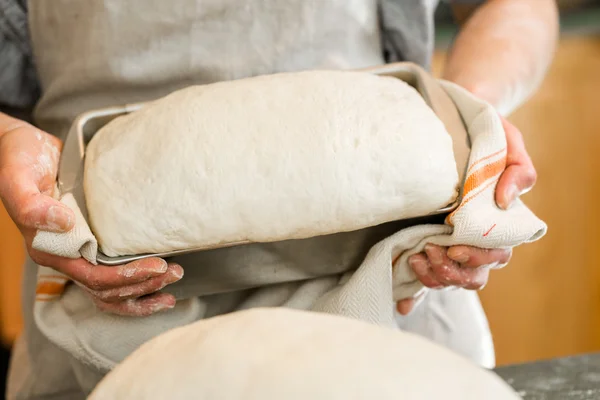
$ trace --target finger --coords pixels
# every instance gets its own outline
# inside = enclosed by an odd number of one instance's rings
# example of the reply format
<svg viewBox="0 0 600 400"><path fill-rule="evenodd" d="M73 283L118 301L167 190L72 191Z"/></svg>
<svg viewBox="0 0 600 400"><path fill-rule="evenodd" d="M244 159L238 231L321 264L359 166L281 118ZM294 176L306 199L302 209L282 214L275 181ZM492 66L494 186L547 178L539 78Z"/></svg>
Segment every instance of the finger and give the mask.
<svg viewBox="0 0 600 400"><path fill-rule="evenodd" d="M474 274L470 278L463 286L464 289L473 290L482 290L486 285L489 279L489 275L490 271L489 269L476 269L478 270L473 270Z"/></svg>
<svg viewBox="0 0 600 400"><path fill-rule="evenodd" d="M489 271L488 269L468 269L462 268L456 262L447 266L438 267L432 266L434 275L439 282L446 286L452 286L460 288L478 288L486 282Z"/></svg>
<svg viewBox="0 0 600 400"><path fill-rule="evenodd" d="M87 290L93 295L101 300L101 301L111 303L120 302L124 300L137 298L151 294L159 291L168 285L179 281L183 276L183 270L178 264L169 264L167 272L160 276L151 278L143 282L128 286L100 291Z"/></svg>
<svg viewBox="0 0 600 400"><path fill-rule="evenodd" d="M432 268L427 258L423 253L419 253L414 255L410 257L408 261L411 268L415 274L417 278L424 286L435 289L440 289L443 285L434 277Z"/></svg>
<svg viewBox="0 0 600 400"><path fill-rule="evenodd" d="M448 286L452 286L463 287L472 283L479 271L475 269L467 269L461 268L459 264L447 257L446 252L442 247L427 244L425 248L426 253L430 262L434 277L442 284Z"/></svg>
<svg viewBox="0 0 600 400"><path fill-rule="evenodd" d="M459 264L449 259L446 255L446 250L439 246L428 244L425 247L425 252L435 279L443 285L447 285L449 284L454 285L462 282L457 282L457 277L460 273L458 270Z"/></svg>
<svg viewBox="0 0 600 400"><path fill-rule="evenodd" d="M531 189L535 183L536 177L536 173L532 166L516 165L511 165L506 168L499 181L496 190L496 201L499 207L503 209L508 209L517 198Z"/></svg>
<svg viewBox="0 0 600 400"><path fill-rule="evenodd" d="M20 228L41 230L55 232L65 232L71 230L75 223L75 216L72 210L65 205L47 195L41 193L33 178L26 173L16 173L16 175L9 178L0 177L0 195L8 212L11 217Z"/></svg>
<svg viewBox="0 0 600 400"><path fill-rule="evenodd" d="M396 307L398 312L402 315L407 315L413 311L415 307L419 304L424 297L426 293L422 292L416 296L411 298L401 300L397 302Z"/></svg>
<svg viewBox="0 0 600 400"><path fill-rule="evenodd" d="M168 270L168 264L163 259L157 258L148 258L134 261L128 264L114 267L106 266L93 265L86 262L82 268L74 263L66 263L65 268L61 271L75 280L94 290L102 290L120 287L142 282L155 276L163 275Z"/></svg>
<svg viewBox="0 0 600 400"><path fill-rule="evenodd" d="M515 199L532 188L536 181L537 175L531 159L526 150L522 135L516 127L506 120L502 119L507 141L507 166L498 183L496 190L496 201L499 207L504 209L508 209Z"/></svg>
<svg viewBox="0 0 600 400"><path fill-rule="evenodd" d="M447 268L436 269L436 267L433 267L434 274L437 280L449 287L471 289L479 289L485 285L489 276L489 269L467 269L460 267L457 263Z"/></svg>
<svg viewBox="0 0 600 400"><path fill-rule="evenodd" d="M397 311L402 315L408 315L412 310L414 308L415 300L414 298L408 298L397 302Z"/></svg>
<svg viewBox="0 0 600 400"><path fill-rule="evenodd" d="M116 303L109 303L93 297L94 302L99 310L103 312L124 316L139 317L144 317L173 308L177 302L173 295L164 293L156 293L154 294L137 299L131 299Z"/></svg>
<svg viewBox="0 0 600 400"><path fill-rule="evenodd" d="M163 260L159 258L150 258L134 261L128 264L117 266L111 266L93 265L82 258L74 259L59 257L45 253L30 249L30 254L32 258L37 264L50 267L66 275L73 280L78 282L90 289L98 291L136 284L147 280L153 277L162 275L167 271L168 267L167 263Z"/></svg>
<svg viewBox="0 0 600 400"><path fill-rule="evenodd" d="M487 266L492 269L495 266L507 264L512 256L512 249L485 249L468 246L453 246L448 249L447 254L449 258L459 263L462 267L471 268L477 268L483 266Z"/></svg>

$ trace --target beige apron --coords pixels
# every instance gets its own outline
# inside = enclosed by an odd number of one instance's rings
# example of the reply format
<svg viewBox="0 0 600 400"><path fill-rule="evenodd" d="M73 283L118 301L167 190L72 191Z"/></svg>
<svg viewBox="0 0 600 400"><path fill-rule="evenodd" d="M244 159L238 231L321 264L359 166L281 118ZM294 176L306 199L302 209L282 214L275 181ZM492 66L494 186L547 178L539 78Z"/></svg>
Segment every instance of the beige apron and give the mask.
<svg viewBox="0 0 600 400"><path fill-rule="evenodd" d="M43 95L36 109L35 120L42 129L62 137L77 114L92 109L153 99L185 86L275 72L321 68L363 68L383 63L377 0L258 0L241 2L234 0L87 0L29 0L30 28ZM257 285L243 281L249 276L233 276L225 288L214 286L223 281L223 275L204 280L202 275L186 270L186 278L172 289L181 298L210 293L218 294L182 301L173 315L180 320L167 328L214 315L265 303L303 308L301 292L325 293L340 282L340 273L355 268L368 249L365 243L374 243L402 227L388 225L382 230L370 232L367 242L364 237L334 243L306 241L308 260L292 260L285 274L258 283L273 284L266 290L235 290ZM106 372L95 367L96 363L76 358L64 350L59 337L52 343L38 330L31 314L35 281L35 266L30 262L26 269L24 303L26 315L26 335L18 343L9 389L24 399L43 398L83 398ZM479 357L480 347L491 347L487 327L475 293L459 291L435 293L427 297L423 306L410 319L398 317L398 323L405 329L421 333L475 358ZM115 317L116 324L103 340L114 343L114 348L134 348L147 339L141 327L138 337L121 337L118 327L124 321ZM329 249L333 246L340 248L328 271L310 271L310 259L319 254L318 248ZM68 296L80 297L79 310L66 310L73 313L84 312L94 319L95 308L78 288L73 287ZM286 260L285 247L265 246L257 257L274 259L273 266ZM225 255L242 261L253 255L235 254L240 250L230 250ZM105 349L101 355L110 361L122 356ZM126 323L149 324L153 319L135 322L132 318ZM294 268L298 269L303 280L294 279ZM312 273L317 279L305 281ZM459 307L447 307L455 302Z"/></svg>

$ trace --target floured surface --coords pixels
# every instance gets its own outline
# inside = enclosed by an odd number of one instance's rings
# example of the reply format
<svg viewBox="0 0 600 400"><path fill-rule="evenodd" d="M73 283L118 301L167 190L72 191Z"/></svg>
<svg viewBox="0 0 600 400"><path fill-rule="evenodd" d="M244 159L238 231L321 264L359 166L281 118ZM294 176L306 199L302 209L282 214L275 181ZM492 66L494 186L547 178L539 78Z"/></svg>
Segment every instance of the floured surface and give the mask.
<svg viewBox="0 0 600 400"><path fill-rule="evenodd" d="M154 102L138 112L114 120L96 134L87 149L84 184L90 221L103 253L110 256L170 251L244 241L263 242L304 238L359 229L389 221L423 215L445 206L455 200L458 181L451 140L442 123L414 89L397 79L356 72L313 71L272 75L188 88Z"/></svg>
<svg viewBox="0 0 600 400"><path fill-rule="evenodd" d="M98 386L90 400L147 399L243 399L248 400L283 399L346 400L350 399L471 400L515 400L520 398L500 378L442 347L415 335L331 315L272 308L245 311L201 321L166 333L147 342L115 368Z"/></svg>

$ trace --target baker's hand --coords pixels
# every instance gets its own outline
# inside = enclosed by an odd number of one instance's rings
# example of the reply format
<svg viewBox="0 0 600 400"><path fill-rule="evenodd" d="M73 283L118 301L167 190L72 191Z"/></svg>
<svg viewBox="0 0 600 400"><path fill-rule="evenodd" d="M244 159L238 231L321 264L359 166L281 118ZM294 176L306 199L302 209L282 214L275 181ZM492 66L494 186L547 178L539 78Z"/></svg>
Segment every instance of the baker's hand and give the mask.
<svg viewBox="0 0 600 400"><path fill-rule="evenodd" d="M455 246L448 248L427 244L424 252L409 257L409 264L417 277L424 286L435 289L454 287L476 290L483 288L487 282L490 269L500 267L508 263L511 256L511 249L484 249L467 246ZM532 188L536 182L537 174L530 158L526 151L522 135L518 129L505 119L501 117L507 140L507 165L498 183L496 190L496 202L500 208L508 209L515 199ZM416 300L411 298L400 301L397 305L398 312L405 315L411 312Z"/></svg>
<svg viewBox="0 0 600 400"><path fill-rule="evenodd" d="M61 147L60 140L24 122L0 114L0 198L12 219L20 230L25 240L29 254L36 263L52 268L66 275L89 292L96 304L102 310L123 315L142 316L173 307L176 299L170 294L155 293L165 286L180 279L183 274L181 267L176 265L169 265L162 259L148 259L117 267L95 266L83 259L69 259L50 255L32 249L31 244L37 230L57 232L65 232L73 228L75 220L73 212L66 206L54 199L57 169Z"/></svg>
<svg viewBox="0 0 600 400"><path fill-rule="evenodd" d="M158 292L168 285L179 281L183 275L183 269L179 265L168 263L164 260L159 258L151 258L135 261L128 264L117 266L107 266L93 265L82 258L76 259L62 258L37 251L31 248L31 240L26 238L29 252L33 260L40 265L48 266L66 275L89 294L96 305L101 311L118 315L142 317L173 308L176 302L174 295Z"/></svg>

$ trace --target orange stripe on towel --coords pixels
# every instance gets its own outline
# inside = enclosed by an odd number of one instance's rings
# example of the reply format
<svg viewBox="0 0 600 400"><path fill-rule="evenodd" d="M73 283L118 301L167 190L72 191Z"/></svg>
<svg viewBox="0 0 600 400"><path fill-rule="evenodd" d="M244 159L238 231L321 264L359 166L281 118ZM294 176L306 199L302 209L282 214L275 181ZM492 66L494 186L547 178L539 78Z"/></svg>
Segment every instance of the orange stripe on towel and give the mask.
<svg viewBox="0 0 600 400"><path fill-rule="evenodd" d="M463 199L471 192L476 189L482 184L489 179L503 172L506 166L506 157L504 157L492 163L483 165L483 166L475 171L470 175L468 177L465 183L463 194Z"/></svg>
<svg viewBox="0 0 600 400"><path fill-rule="evenodd" d="M42 281L37 284L36 291L36 295L40 295L57 296L63 293L66 286L66 282Z"/></svg>
<svg viewBox="0 0 600 400"><path fill-rule="evenodd" d="M482 188L482 190L462 202L459 206L459 207L446 217L445 223L451 226L454 226L453 221L454 216L458 211L460 209L465 205L482 193L489 187L497 183L493 181L488 183Z"/></svg>
<svg viewBox="0 0 600 400"><path fill-rule="evenodd" d="M467 195L478 189L487 181L497 175L501 174L506 169L506 155L500 159L491 163L482 166L467 177L463 191L463 199L461 203L446 219L446 224L453 226L453 216L465 205L475 197L484 191L482 190L468 198ZM495 182L491 182L485 185L484 189L488 187ZM485 157L484 159L488 159L498 153ZM483 159L476 162L478 163L483 160Z"/></svg>
<svg viewBox="0 0 600 400"><path fill-rule="evenodd" d="M504 152L508 149L504 148L500 150L482 158L475 162L468 168L467 173L468 174L476 167L483 162Z"/></svg>

